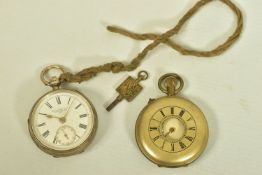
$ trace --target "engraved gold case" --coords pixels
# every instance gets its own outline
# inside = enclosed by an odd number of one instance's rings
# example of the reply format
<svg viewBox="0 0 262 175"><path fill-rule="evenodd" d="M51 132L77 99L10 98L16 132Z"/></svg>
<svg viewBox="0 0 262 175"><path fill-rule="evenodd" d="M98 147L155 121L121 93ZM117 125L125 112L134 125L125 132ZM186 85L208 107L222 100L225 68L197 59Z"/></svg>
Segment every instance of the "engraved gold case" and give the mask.
<svg viewBox="0 0 262 175"><path fill-rule="evenodd" d="M154 100L150 100L149 104L142 110L136 122L135 135L138 146L142 153L151 161L159 166L172 167L178 167L188 165L199 157L206 147L208 139L208 127L207 122L203 113L197 106L190 101L184 98L178 97L175 95L183 88L183 80L176 74L166 74L160 80L159 85L160 89L167 93L168 96L159 98Z"/></svg>

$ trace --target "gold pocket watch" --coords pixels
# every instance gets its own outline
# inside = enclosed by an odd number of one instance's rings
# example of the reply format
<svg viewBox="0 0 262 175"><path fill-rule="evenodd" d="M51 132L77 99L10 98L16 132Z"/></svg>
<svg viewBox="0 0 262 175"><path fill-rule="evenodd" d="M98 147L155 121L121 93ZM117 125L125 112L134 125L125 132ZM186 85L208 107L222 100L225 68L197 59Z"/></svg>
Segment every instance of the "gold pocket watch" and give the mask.
<svg viewBox="0 0 262 175"><path fill-rule="evenodd" d="M159 166L172 167L178 167L187 165L197 159L204 150L207 144L208 138L208 127L207 122L203 113L197 106L187 99L176 96L182 90L184 83L181 77L176 74L166 74L160 78L158 83L160 90L167 94L167 96L156 99L151 99L146 107L141 112L136 122L136 126L135 135L138 146L142 153L151 161Z"/></svg>
<svg viewBox="0 0 262 175"><path fill-rule="evenodd" d="M51 65L43 70L41 74L41 79L45 85L52 87L53 90L40 97L32 108L28 121L29 132L33 140L39 148L45 152L54 156L55 157L61 157L68 156L83 152L94 137L97 126L97 118L95 109L89 100L82 94L75 90L63 89L59 80L59 77L54 76L48 79L48 73L55 70L64 73L64 69L62 67L55 65Z"/></svg>

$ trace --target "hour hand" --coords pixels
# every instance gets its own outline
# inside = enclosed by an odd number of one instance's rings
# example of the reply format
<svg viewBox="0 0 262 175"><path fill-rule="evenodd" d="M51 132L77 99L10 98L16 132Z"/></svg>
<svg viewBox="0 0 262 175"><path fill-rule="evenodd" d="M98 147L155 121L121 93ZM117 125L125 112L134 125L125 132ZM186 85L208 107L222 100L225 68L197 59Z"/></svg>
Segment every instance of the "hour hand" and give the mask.
<svg viewBox="0 0 262 175"><path fill-rule="evenodd" d="M46 115L47 118L59 118L57 119L62 118L57 116L51 115Z"/></svg>
<svg viewBox="0 0 262 175"><path fill-rule="evenodd" d="M55 118L60 119L58 120L62 123L65 123L65 118L64 117L60 117L52 115L46 115L47 118Z"/></svg>
<svg viewBox="0 0 262 175"><path fill-rule="evenodd" d="M170 128L168 132L163 136L166 137L170 134L174 132L175 132L176 128Z"/></svg>

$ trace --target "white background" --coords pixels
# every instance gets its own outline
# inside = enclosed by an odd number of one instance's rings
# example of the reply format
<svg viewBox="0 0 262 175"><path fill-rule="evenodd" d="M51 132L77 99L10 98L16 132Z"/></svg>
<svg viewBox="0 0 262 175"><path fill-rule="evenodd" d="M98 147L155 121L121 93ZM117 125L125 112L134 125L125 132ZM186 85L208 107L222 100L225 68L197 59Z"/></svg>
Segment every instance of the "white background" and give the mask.
<svg viewBox="0 0 262 175"><path fill-rule="evenodd" d="M222 55L214 58L199 58L191 56L183 56L163 44L148 56L139 69L146 69L150 74L150 79L142 83L145 89L132 103L122 102L110 113L106 112L105 105L117 95L114 89L127 75L135 76L138 70L130 73L113 74L109 73L101 74L88 82L73 86L86 95L94 104L98 113L99 121L98 132L93 142L83 154L65 158L56 159L40 151L30 138L27 128L27 118L32 106L36 100L50 89L42 84L39 78L40 71L48 64L60 64L75 72L87 67L118 60L128 62L149 42L134 41L119 35L107 32L105 28L108 24L118 25L137 32L163 32L174 26L178 20L197 0L176 1L172 0L158 1L144 0L12 0L0 0L0 80L1 84L0 89L1 120L0 125L1 138L0 151L0 175L16 174L27 175L33 174L64 175L75 174L118 175L122 174L129 175L189 174L236 175L247 174L258 175L262 173L261 159L262 153L262 122L261 101L262 79L262 17L261 13L262 1L258 0L233 0L244 12L245 26L242 36L232 48ZM134 129L136 118L150 97L159 97L163 95L157 88L157 81L161 74L175 72L181 75L185 81L185 87L182 94L200 106L206 115L210 129L210 138L206 151L197 161L187 167L175 169L165 168L159 168L150 162L140 153L135 142ZM225 40L235 28L235 16L226 6L219 2L214 2L204 8L186 25L178 36L173 38L178 42L192 48L203 49L211 49Z"/></svg>

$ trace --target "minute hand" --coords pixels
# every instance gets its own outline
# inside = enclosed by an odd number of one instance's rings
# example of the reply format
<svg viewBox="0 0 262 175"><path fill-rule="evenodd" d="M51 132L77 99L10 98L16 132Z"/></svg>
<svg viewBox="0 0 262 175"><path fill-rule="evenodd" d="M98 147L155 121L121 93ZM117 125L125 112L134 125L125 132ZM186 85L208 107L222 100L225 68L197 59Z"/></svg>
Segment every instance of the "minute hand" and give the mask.
<svg viewBox="0 0 262 175"><path fill-rule="evenodd" d="M64 114L62 118L66 118L67 117L69 112L71 108L73 103L74 103L74 100L73 100L70 105L67 109L66 113Z"/></svg>

